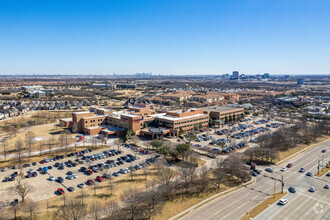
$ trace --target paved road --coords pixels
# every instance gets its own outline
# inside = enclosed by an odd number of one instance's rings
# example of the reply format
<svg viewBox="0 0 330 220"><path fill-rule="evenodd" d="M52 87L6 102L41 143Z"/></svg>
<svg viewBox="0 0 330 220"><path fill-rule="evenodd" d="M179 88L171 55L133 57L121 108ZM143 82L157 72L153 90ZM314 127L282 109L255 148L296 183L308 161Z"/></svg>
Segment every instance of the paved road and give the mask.
<svg viewBox="0 0 330 220"><path fill-rule="evenodd" d="M284 172L279 171L285 164L273 167L275 173L268 173L264 171L257 177L256 182L252 184L228 194L220 197L210 202L199 208L190 210L188 214L182 217L181 219L189 220L194 219L198 220L203 219L222 219L226 220L230 219L240 219L245 213L270 196L271 196L274 190L274 179L271 177L280 179L282 173L284 177L285 189L286 191L289 186L296 186L301 184L301 189L298 188L299 192L304 193L308 196L312 197L322 193L323 192L312 194L306 193L307 189L316 182L321 180L316 180L316 178L307 178L304 173L298 173L298 171L302 166L308 171L316 171L318 161L322 155L324 156L324 161L329 160L329 154L321 154L321 149L327 149L328 153L330 150L330 138L327 141L310 149L291 159L286 163L292 163L293 167ZM323 213L328 213L330 201L322 196L324 202L323 207ZM276 191L280 191L281 185L280 181L276 181ZM321 187L317 184L318 190L321 191ZM174 219L180 216L180 214L171 219ZM269 218L264 218L260 217L260 219L267 219ZM273 218L277 220L282 218ZM307 214L310 215L311 211Z"/></svg>

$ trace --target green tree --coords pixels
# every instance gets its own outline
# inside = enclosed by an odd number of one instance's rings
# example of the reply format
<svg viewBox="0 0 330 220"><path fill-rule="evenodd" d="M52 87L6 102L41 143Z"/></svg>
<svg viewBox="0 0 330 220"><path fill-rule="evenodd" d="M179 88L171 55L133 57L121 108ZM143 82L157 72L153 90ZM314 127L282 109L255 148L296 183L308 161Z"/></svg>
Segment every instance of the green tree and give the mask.
<svg viewBox="0 0 330 220"><path fill-rule="evenodd" d="M129 129L126 134L125 137L125 141L128 141L130 138L131 140L131 138L134 133L132 129Z"/></svg>
<svg viewBox="0 0 330 220"><path fill-rule="evenodd" d="M159 140L154 139L154 141L153 139L150 143L152 147L157 149L161 147L163 144L163 142Z"/></svg>
<svg viewBox="0 0 330 220"><path fill-rule="evenodd" d="M147 129L148 125L145 121L144 126L145 129L146 127Z"/></svg>
<svg viewBox="0 0 330 220"><path fill-rule="evenodd" d="M234 113L232 118L234 118L231 120L236 121L236 115Z"/></svg>
<svg viewBox="0 0 330 220"><path fill-rule="evenodd" d="M213 120L210 116L209 118L209 127L212 127L213 121Z"/></svg>
<svg viewBox="0 0 330 220"><path fill-rule="evenodd" d="M181 126L179 129L179 134L183 134L184 132L184 131Z"/></svg>
<svg viewBox="0 0 330 220"><path fill-rule="evenodd" d="M178 144L177 147L177 152L182 156L182 160L184 160L185 155L190 151L190 145L188 144Z"/></svg>
<svg viewBox="0 0 330 220"><path fill-rule="evenodd" d="M225 117L225 123L226 125L229 121L228 117L226 115Z"/></svg>
<svg viewBox="0 0 330 220"><path fill-rule="evenodd" d="M157 152L160 154L164 155L165 157L169 154L170 150L171 149L167 146L163 145L162 146L158 148Z"/></svg>
<svg viewBox="0 0 330 220"><path fill-rule="evenodd" d="M242 120L243 119L244 119L245 116L243 112L241 115Z"/></svg>
<svg viewBox="0 0 330 220"><path fill-rule="evenodd" d="M232 115L229 115L229 122L232 122L233 118L232 120Z"/></svg>

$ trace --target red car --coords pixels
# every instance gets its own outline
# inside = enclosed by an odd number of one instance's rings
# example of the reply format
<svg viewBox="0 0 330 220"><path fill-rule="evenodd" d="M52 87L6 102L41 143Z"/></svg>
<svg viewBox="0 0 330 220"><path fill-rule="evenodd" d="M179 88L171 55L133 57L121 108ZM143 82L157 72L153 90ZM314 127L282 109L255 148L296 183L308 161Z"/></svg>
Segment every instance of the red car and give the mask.
<svg viewBox="0 0 330 220"><path fill-rule="evenodd" d="M95 182L91 179L88 179L87 182L89 185L93 185L94 183Z"/></svg>
<svg viewBox="0 0 330 220"><path fill-rule="evenodd" d="M91 175L92 173L92 171L91 170L87 170L85 173L88 175Z"/></svg>
<svg viewBox="0 0 330 220"><path fill-rule="evenodd" d="M287 168L291 168L293 166L290 162L287 166Z"/></svg>
<svg viewBox="0 0 330 220"><path fill-rule="evenodd" d="M57 191L57 193L61 195L65 193L65 192L62 188L58 188Z"/></svg>
<svg viewBox="0 0 330 220"><path fill-rule="evenodd" d="M45 161L43 160L39 163L44 164L45 164Z"/></svg>
<svg viewBox="0 0 330 220"><path fill-rule="evenodd" d="M98 175L96 179L100 182L104 181L103 180L103 177L99 176Z"/></svg>

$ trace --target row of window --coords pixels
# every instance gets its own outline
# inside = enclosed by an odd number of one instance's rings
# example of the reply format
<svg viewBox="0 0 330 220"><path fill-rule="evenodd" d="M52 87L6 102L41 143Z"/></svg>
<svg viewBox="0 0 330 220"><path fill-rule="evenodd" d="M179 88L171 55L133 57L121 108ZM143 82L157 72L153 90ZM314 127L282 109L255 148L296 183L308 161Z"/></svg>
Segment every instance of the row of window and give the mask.
<svg viewBox="0 0 330 220"><path fill-rule="evenodd" d="M199 118L191 120L185 121L174 123L174 125L186 124L187 123L198 121L204 120L208 120L208 117L203 117L205 118Z"/></svg>

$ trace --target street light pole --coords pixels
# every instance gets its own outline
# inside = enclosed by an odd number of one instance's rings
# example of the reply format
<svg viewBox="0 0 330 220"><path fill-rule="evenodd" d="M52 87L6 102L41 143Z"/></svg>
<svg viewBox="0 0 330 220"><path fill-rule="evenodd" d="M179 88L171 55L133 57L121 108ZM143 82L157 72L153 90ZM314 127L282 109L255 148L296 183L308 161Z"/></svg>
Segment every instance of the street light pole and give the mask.
<svg viewBox="0 0 330 220"><path fill-rule="evenodd" d="M283 176L284 175L281 175L282 179L281 183L282 181L281 186L282 186L281 189L281 194L283 194L284 183Z"/></svg>
<svg viewBox="0 0 330 220"><path fill-rule="evenodd" d="M275 200L275 196L276 184L276 179L274 177L274 192L273 197Z"/></svg>
<svg viewBox="0 0 330 220"><path fill-rule="evenodd" d="M320 160L318 160L318 174L319 176L319 172Z"/></svg>

